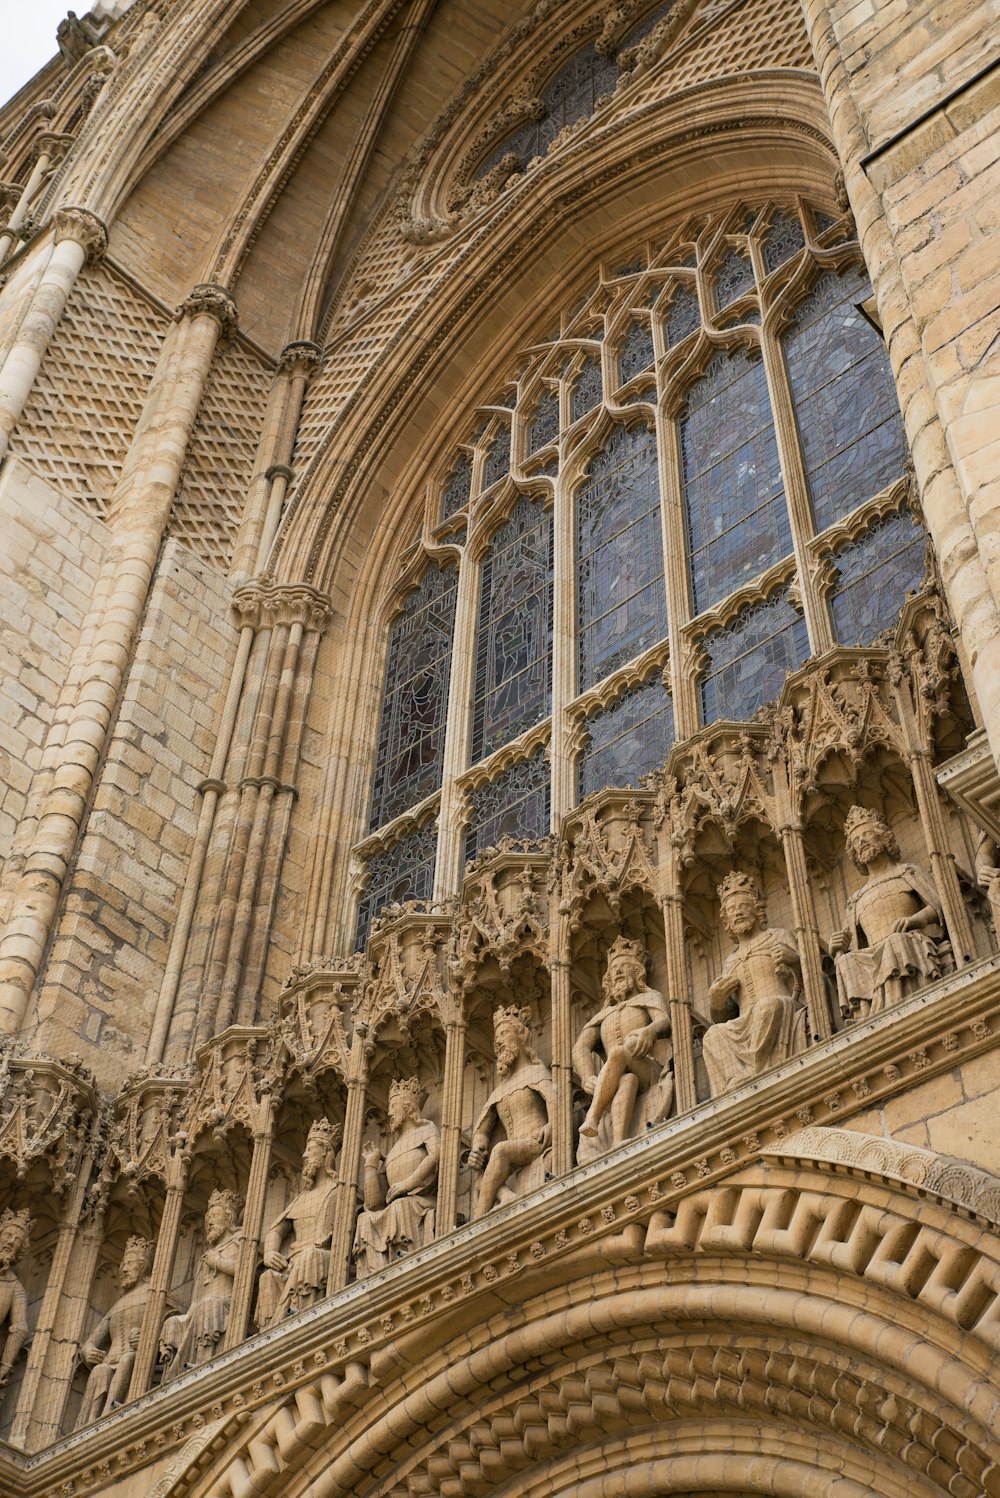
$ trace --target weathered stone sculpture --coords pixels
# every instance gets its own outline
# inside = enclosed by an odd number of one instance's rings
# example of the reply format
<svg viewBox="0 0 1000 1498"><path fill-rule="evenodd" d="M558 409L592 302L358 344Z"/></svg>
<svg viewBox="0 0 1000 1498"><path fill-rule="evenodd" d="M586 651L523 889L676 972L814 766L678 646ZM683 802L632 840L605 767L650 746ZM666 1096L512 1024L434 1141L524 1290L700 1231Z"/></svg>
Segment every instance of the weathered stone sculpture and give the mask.
<svg viewBox="0 0 1000 1498"><path fill-rule="evenodd" d="M725 960L722 975L708 989L712 1022L703 1039L703 1055L714 1097L782 1062L805 1047L805 1014L798 1001L802 990L800 962L794 937L785 929L768 927L766 910L758 885L743 872L731 872L718 889L723 925L737 945ZM728 1018L734 1002L739 1014Z"/></svg>
<svg viewBox="0 0 1000 1498"><path fill-rule="evenodd" d="M329 1265L329 1243L333 1226L334 1206L339 1184L332 1161L341 1130L324 1118L314 1123L308 1135L301 1168L301 1189L271 1226L263 1242L265 1270L260 1279L256 1319L259 1328L276 1325L288 1315L312 1305L326 1294ZM286 1252L282 1248L290 1232L291 1240Z"/></svg>
<svg viewBox="0 0 1000 1498"><path fill-rule="evenodd" d="M984 831L980 836L975 855L975 872L978 886L985 891L993 924L995 938L1000 942L1000 847L991 835Z"/></svg>
<svg viewBox="0 0 1000 1498"><path fill-rule="evenodd" d="M100 1418L126 1399L150 1287L148 1278L154 1242L135 1235L128 1239L119 1267L119 1282L122 1293L99 1323L90 1341L81 1348L81 1359L90 1370L77 1425L84 1426Z"/></svg>
<svg viewBox="0 0 1000 1498"><path fill-rule="evenodd" d="M573 1049L573 1062L585 1090L593 1097L580 1129L582 1154L589 1153L586 1141L597 1138L603 1116L609 1115L610 1133L604 1144L609 1148L630 1136L632 1120L637 1100L648 1093L660 1079L661 1065L652 1052L658 1041L670 1034L669 1012L663 994L647 985L646 952L641 942L619 937L610 949L603 985L603 1007L585 1026ZM662 1118L669 1110L672 1094L659 1102L658 1113Z"/></svg>
<svg viewBox="0 0 1000 1498"><path fill-rule="evenodd" d="M17 1357L28 1337L27 1298L23 1285L14 1271L14 1266L28 1249L32 1220L26 1207L17 1212L7 1209L0 1216L0 1332L6 1326L6 1336L0 1356L0 1393L6 1385Z"/></svg>
<svg viewBox="0 0 1000 1498"><path fill-rule="evenodd" d="M494 1029L497 1083L477 1121L467 1163L476 1170L485 1168L473 1216L479 1219L496 1204L499 1193L514 1173L541 1162L548 1147L556 1094L548 1067L536 1056L531 1044L527 1010L515 1007L497 1009L494 1016ZM521 1176L518 1183L520 1191L529 1190L534 1183ZM498 1122L506 1137L493 1143L493 1136Z"/></svg>
<svg viewBox="0 0 1000 1498"><path fill-rule="evenodd" d="M937 891L928 873L901 861L897 841L883 818L876 811L853 806L845 822L846 844L853 862L869 876L848 902L847 927L833 934L828 945L835 956L839 1004L844 1015L865 1017L901 1000L907 992L942 975L950 958Z"/></svg>
<svg viewBox="0 0 1000 1498"><path fill-rule="evenodd" d="M238 1201L232 1190L217 1190L212 1193L205 1216L206 1246L197 1268L190 1307L185 1313L167 1317L160 1332L161 1353L168 1359L163 1376L164 1384L176 1377L187 1368L205 1363L213 1356L226 1328L239 1252Z"/></svg>
<svg viewBox="0 0 1000 1498"><path fill-rule="evenodd" d="M420 1085L415 1077L394 1081L389 1090L388 1113L390 1129L397 1135L384 1160L385 1190L380 1179L381 1156L377 1144L370 1144L364 1150L364 1205L357 1222L353 1250L359 1278L384 1267L392 1257L429 1241L433 1231L434 1195L440 1151L440 1137L436 1124L420 1116Z"/></svg>

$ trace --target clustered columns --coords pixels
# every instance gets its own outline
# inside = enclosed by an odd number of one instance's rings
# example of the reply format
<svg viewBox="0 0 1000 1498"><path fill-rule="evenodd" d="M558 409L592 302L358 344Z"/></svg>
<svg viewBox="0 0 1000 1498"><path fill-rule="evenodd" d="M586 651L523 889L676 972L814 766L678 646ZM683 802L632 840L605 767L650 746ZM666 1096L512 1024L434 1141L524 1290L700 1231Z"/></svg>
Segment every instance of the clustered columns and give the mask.
<svg viewBox="0 0 1000 1498"><path fill-rule="evenodd" d="M13 896L7 925L0 938L0 1032L16 1033L24 1020L56 909L128 667L187 448L217 343L236 329L236 307L227 290L213 285L198 285L179 308L165 343L109 508L108 520L113 537L75 650L42 757L40 811ZM66 210L77 237L58 241L53 260L64 242L70 246L64 264L79 269L85 257L84 239L97 233L92 215ZM15 358L19 341L4 368Z"/></svg>
<svg viewBox="0 0 1000 1498"><path fill-rule="evenodd" d="M20 191L14 189L9 216L0 234L0 266L4 263L28 216L29 210L41 185L49 173L61 162L73 140L73 135L52 131L43 131L37 137L32 148L33 162L30 176Z"/></svg>

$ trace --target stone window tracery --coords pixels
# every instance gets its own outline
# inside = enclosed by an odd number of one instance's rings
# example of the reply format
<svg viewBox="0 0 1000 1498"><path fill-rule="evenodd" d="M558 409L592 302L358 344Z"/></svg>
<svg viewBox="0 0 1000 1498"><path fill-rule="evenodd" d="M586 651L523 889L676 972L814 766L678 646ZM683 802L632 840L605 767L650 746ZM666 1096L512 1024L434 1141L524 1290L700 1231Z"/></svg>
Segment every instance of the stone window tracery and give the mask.
<svg viewBox="0 0 1000 1498"><path fill-rule="evenodd" d="M370 932L372 922L387 906L412 900L430 899L433 889L437 842L437 823L432 821L418 828L407 831L389 845L380 849L368 858L366 866L366 883L359 905L355 937L356 948L363 948Z"/></svg>
<svg viewBox="0 0 1000 1498"><path fill-rule="evenodd" d="M658 674L649 681L626 691L607 707L596 710L585 722L585 741L580 760L580 799L607 786L638 786L642 777L664 764L674 739L672 702Z"/></svg>
<svg viewBox="0 0 1000 1498"><path fill-rule="evenodd" d="M527 758L507 767L494 779L474 788L469 794L470 812L465 851L466 859L472 859L486 848L495 846L504 838L519 840L540 838L547 832L549 819L549 767L544 745Z"/></svg>
<svg viewBox="0 0 1000 1498"><path fill-rule="evenodd" d="M868 645L895 622L901 600L921 586L925 570L926 535L914 522L911 513L905 509L878 519L856 539L841 547L831 559L836 569L836 579L831 594L831 606L836 638L845 645Z"/></svg>
<svg viewBox="0 0 1000 1498"><path fill-rule="evenodd" d="M766 601L746 606L730 624L709 636L704 645L707 664L701 688L703 718L707 724L720 719L747 720L760 708L777 697L785 680L808 656L808 639L803 618L790 601L787 588L783 588Z"/></svg>

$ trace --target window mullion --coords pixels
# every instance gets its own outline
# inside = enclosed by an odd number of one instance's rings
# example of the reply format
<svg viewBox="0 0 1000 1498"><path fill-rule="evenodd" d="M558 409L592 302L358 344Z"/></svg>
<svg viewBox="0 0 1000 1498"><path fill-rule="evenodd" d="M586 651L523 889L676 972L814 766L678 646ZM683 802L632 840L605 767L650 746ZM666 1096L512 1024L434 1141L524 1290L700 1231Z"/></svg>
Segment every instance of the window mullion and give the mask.
<svg viewBox="0 0 1000 1498"><path fill-rule="evenodd" d="M809 544L814 534L812 511L802 459L791 391L780 345L770 332L764 331L761 338L763 360L773 418L779 461L788 509L797 571L798 586L807 628L811 654L818 654L832 647L834 639L828 602L819 588Z"/></svg>
<svg viewBox="0 0 1000 1498"><path fill-rule="evenodd" d="M561 472L555 483L553 526L553 624L551 770L551 830L558 831L562 818L577 802L576 767L571 744L572 728L566 708L577 694L578 626L576 588L576 547L575 502Z"/></svg>
<svg viewBox="0 0 1000 1498"><path fill-rule="evenodd" d="M457 895L461 885L463 866L462 852L464 832L461 815L461 799L456 782L469 763L472 726L472 708L475 674L476 638L481 580L481 558L472 556L467 546L460 564L453 647L449 683L448 712L443 763L434 899L439 900Z"/></svg>
<svg viewBox="0 0 1000 1498"><path fill-rule="evenodd" d="M685 668L686 650L681 631L690 618L690 601L687 568L687 539L683 508L683 491L677 422L659 402L656 413L658 454L664 553L664 573L667 597L667 634L669 642L675 736L679 741L696 732L700 722L696 690L690 672Z"/></svg>

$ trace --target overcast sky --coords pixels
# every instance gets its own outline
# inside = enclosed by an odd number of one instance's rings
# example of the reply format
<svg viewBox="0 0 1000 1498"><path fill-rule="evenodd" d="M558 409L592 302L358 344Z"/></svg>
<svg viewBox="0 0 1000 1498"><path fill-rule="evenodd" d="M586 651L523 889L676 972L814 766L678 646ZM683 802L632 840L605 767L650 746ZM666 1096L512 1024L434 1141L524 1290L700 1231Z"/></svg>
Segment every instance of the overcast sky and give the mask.
<svg viewBox="0 0 1000 1498"><path fill-rule="evenodd" d="M68 9L73 8L82 16L89 8L88 0L78 0L75 8L71 0L0 0L0 103L7 102L57 51L55 36L57 24L66 16Z"/></svg>

